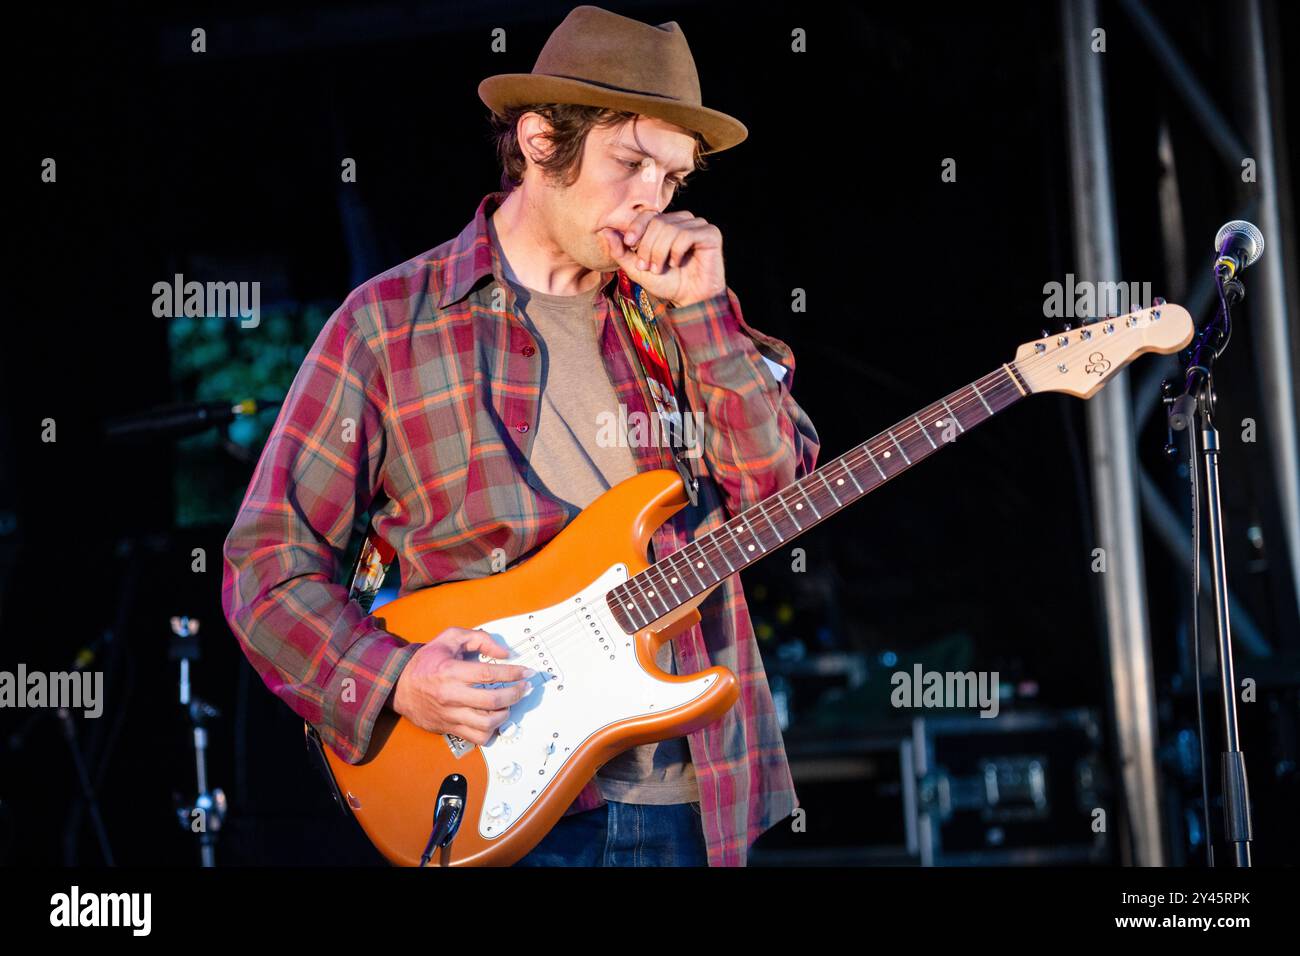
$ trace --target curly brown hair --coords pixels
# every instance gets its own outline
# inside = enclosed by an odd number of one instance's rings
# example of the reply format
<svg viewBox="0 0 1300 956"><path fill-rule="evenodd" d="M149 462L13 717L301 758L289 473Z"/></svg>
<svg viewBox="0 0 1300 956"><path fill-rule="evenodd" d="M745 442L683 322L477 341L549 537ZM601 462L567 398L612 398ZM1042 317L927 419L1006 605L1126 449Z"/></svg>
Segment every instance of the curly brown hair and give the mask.
<svg viewBox="0 0 1300 956"><path fill-rule="evenodd" d="M508 107L503 114L490 113L490 122L498 156L502 168L501 188L508 193L522 183L526 162L517 138L518 119L527 112L536 112L546 119L552 130L545 138L551 145L550 151L536 162L548 179L564 186L572 185L579 177L586 138L592 129L616 126L640 115L634 112L575 104L534 104ZM694 161L696 170L708 168L704 159L709 144L701 134L695 133Z"/></svg>

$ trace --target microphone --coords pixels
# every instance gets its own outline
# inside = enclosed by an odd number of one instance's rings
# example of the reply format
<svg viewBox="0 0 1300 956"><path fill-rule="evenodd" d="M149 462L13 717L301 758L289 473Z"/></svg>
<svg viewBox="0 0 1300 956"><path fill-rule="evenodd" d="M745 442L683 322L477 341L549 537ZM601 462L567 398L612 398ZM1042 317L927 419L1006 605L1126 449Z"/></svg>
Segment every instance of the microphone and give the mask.
<svg viewBox="0 0 1300 956"><path fill-rule="evenodd" d="M279 407L280 402L265 402L247 398L241 402L213 401L170 406L111 420L104 427L105 437L110 441L124 441L162 437L182 437L200 432L210 427L227 424L243 416L254 415L265 409Z"/></svg>
<svg viewBox="0 0 1300 956"><path fill-rule="evenodd" d="M1218 232L1214 241L1217 256L1214 267L1217 275L1224 279L1230 279L1250 266L1260 257L1264 248L1264 240L1258 228L1249 222L1242 220L1234 220L1223 225Z"/></svg>
<svg viewBox="0 0 1300 956"><path fill-rule="evenodd" d="M1222 308L1216 317L1201 330L1189 357L1184 394L1170 404L1169 422L1173 431L1182 431L1190 426L1196 406L1197 397L1210 377L1214 362L1226 346L1231 333L1230 306L1244 297L1244 291L1236 276L1258 260L1264 249L1263 237L1258 228L1245 220L1234 220L1222 225L1215 238L1216 258L1214 268L1219 287Z"/></svg>

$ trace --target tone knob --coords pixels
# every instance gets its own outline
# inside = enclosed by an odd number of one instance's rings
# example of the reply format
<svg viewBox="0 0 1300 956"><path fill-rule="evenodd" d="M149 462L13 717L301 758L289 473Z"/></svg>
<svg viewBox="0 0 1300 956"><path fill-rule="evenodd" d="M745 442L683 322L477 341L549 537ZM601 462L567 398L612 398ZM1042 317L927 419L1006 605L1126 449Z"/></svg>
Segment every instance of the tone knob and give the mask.
<svg viewBox="0 0 1300 956"><path fill-rule="evenodd" d="M498 729L498 735L502 738L507 740L516 738L520 729L518 722L511 720L503 724Z"/></svg>
<svg viewBox="0 0 1300 956"><path fill-rule="evenodd" d="M488 808L487 813L489 818L497 820L507 817L510 812L509 804L504 803L497 803Z"/></svg>
<svg viewBox="0 0 1300 956"><path fill-rule="evenodd" d="M512 782L518 780L522 773L522 767L517 763L512 761L499 766L497 772L500 779L505 782Z"/></svg>

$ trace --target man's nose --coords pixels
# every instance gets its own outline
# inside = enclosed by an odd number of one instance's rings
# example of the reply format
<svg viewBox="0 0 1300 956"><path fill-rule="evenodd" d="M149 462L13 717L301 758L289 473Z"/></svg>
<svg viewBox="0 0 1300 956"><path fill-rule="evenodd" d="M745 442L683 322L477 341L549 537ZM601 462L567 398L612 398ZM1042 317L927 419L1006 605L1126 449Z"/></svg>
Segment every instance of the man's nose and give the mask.
<svg viewBox="0 0 1300 956"><path fill-rule="evenodd" d="M662 190L659 176L657 171L652 169L648 172L638 174L633 190L633 202L634 216L648 209L658 214L662 212Z"/></svg>

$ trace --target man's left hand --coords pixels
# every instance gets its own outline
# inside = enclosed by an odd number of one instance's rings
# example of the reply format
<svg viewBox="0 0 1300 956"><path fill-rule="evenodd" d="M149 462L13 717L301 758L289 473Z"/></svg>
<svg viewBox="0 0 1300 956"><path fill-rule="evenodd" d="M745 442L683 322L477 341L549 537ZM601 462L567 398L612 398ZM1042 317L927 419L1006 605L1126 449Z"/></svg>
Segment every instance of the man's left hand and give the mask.
<svg viewBox="0 0 1300 956"><path fill-rule="evenodd" d="M649 293L677 308L710 298L726 289L722 250L722 235L718 228L684 209L660 215L648 210L638 215L623 233L608 226L597 232L604 242L608 253L629 276Z"/></svg>

